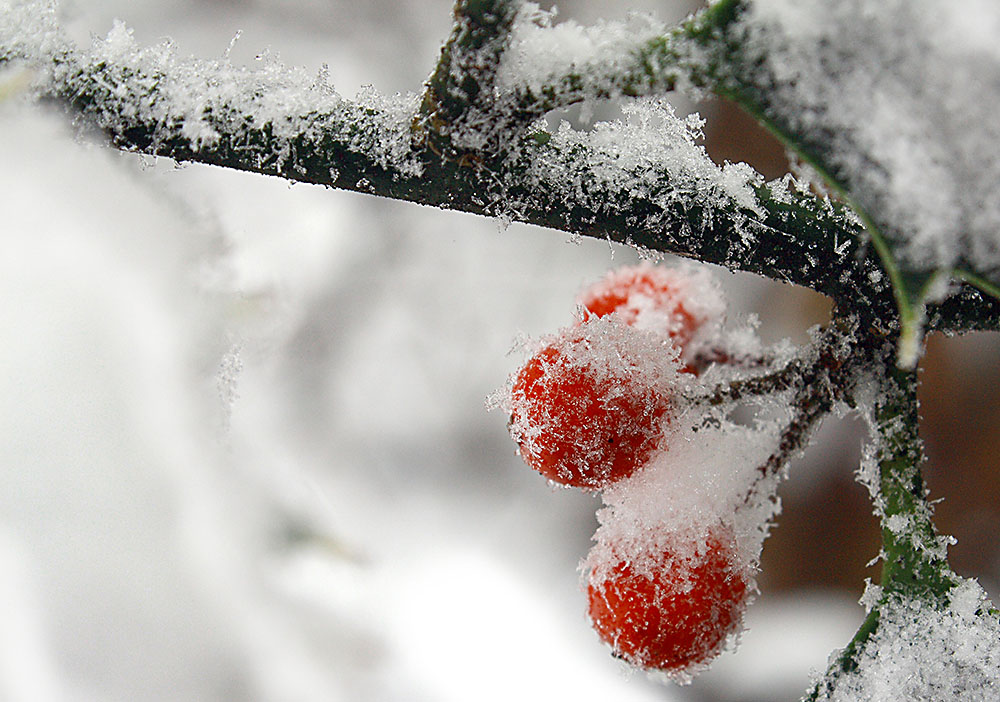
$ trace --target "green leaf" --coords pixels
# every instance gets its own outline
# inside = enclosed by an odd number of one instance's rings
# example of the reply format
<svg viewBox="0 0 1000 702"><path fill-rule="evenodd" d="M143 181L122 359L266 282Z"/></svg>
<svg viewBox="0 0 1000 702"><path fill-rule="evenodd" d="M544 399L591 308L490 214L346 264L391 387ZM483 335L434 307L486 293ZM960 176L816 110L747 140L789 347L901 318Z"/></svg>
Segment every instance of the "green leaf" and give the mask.
<svg viewBox="0 0 1000 702"><path fill-rule="evenodd" d="M865 9L806 2L806 9L791 11L793 22L769 8L757 12L751 0L723 0L701 15L702 24L695 37L704 49L707 83L714 92L737 103L776 135L788 148L817 171L835 193L858 213L894 291L900 335L897 364L907 369L914 366L919 356L925 311L944 276L953 276L1000 299L1000 276L973 254L993 244L990 219L972 211L1000 161L976 145L993 133L987 123L978 128L931 112L927 88L919 78L940 82L947 69L965 70L968 57L935 48L934 28L922 11L901 5L878 11L873 17L849 14ZM1000 65L980 66L988 77L1000 72ZM956 88L951 98L966 96L965 88ZM881 32L888 23L899 29L895 32ZM995 90L983 100L1000 99ZM974 85L988 92L993 84ZM815 33L803 30L812 21ZM846 25L858 31L839 32ZM982 137L965 139L970 131Z"/></svg>

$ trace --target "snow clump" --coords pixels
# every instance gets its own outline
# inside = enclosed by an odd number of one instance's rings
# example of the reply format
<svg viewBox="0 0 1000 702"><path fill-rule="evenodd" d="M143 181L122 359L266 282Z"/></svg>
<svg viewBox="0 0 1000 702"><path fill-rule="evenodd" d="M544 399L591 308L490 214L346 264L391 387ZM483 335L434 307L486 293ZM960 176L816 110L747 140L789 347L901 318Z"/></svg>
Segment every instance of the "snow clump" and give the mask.
<svg viewBox="0 0 1000 702"><path fill-rule="evenodd" d="M825 691L819 699L829 702L935 702L942 700L957 702L989 702L1000 698L1000 619L976 580L963 580L949 592L950 604L946 607L924 600L891 600L881 608L878 628L865 645L857 668L841 676L832 690Z"/></svg>

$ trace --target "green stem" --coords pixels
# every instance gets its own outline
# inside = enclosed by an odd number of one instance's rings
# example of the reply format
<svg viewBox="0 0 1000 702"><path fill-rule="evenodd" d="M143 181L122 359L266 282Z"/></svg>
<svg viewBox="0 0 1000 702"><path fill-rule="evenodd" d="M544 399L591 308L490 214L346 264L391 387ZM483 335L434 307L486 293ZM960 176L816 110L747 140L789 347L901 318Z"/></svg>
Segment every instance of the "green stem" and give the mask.
<svg viewBox="0 0 1000 702"><path fill-rule="evenodd" d="M937 533L932 521L932 514L920 468L925 459L918 429L917 371L901 369L894 364L892 349L884 346L870 360L871 366L880 369L877 386L878 394L874 409L873 428L877 445L874 468L877 474L862 476L868 481L876 511L881 523L883 565L878 599L855 635L805 699L815 701L827 697L835 688L840 677L857 669L867 643L878 630L882 608L892 601L907 600L929 601L946 607L950 590L959 582L947 561L946 549L948 541Z"/></svg>
<svg viewBox="0 0 1000 702"><path fill-rule="evenodd" d="M996 284L977 274L960 269L956 269L953 273L954 277L977 288L984 293L1000 301L1000 285Z"/></svg>
<svg viewBox="0 0 1000 702"><path fill-rule="evenodd" d="M943 598L956 582L946 556L947 540L938 535L932 521L932 515L920 469L924 459L922 444L918 434L917 374L915 370L905 370L892 366L884 376L881 397L875 408L876 427L880 440L877 457L878 465L879 500L876 505L881 515L884 564L882 574L882 585L885 591L915 597Z"/></svg>
<svg viewBox="0 0 1000 702"><path fill-rule="evenodd" d="M888 241L874 221L855 201L851 194L830 171L821 155L815 153L781 122L771 117L766 107L766 99L752 91L720 81L715 87L716 93L736 104L749 114L793 153L817 173L842 202L847 203L860 218L890 282L896 304L901 329L898 357L900 366L912 369L917 363L921 329L924 319L924 296L933 276L927 275L915 276L906 274L897 264Z"/></svg>

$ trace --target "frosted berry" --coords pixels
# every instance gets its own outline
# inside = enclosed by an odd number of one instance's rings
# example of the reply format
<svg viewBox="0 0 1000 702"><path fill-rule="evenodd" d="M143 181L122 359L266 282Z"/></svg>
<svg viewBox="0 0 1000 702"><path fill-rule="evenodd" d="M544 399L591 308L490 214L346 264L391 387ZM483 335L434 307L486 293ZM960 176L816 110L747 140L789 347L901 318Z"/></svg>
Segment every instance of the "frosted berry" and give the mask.
<svg viewBox="0 0 1000 702"><path fill-rule="evenodd" d="M611 645L615 655L638 667L676 673L707 662L722 650L728 636L740 627L748 592L747 574L737 563L734 541L730 531L722 534L712 533L698 551L688 554L669 551L647 561L626 559L600 573L591 573L588 584L589 616L594 627L604 641Z"/></svg>
<svg viewBox="0 0 1000 702"><path fill-rule="evenodd" d="M650 342L650 336L617 324L600 323L565 330L550 343L532 356L515 376L510 395L511 418L510 430L526 463L546 477L564 485L596 489L629 476L645 463L658 444L669 403L664 390L676 376L676 362L662 347Z"/></svg>
<svg viewBox="0 0 1000 702"><path fill-rule="evenodd" d="M706 321L722 311L721 295L708 276L688 268L656 266L646 263L636 266L624 267L610 273L604 278L582 292L578 299L589 315L603 317L614 313L625 324L664 333L679 347L683 348Z"/></svg>

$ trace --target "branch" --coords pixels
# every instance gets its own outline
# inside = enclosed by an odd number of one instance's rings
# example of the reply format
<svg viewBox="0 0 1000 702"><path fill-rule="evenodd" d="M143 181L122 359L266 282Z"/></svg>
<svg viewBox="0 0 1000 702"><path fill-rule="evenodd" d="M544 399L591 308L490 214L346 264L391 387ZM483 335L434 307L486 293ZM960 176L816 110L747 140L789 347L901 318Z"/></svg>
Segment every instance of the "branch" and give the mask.
<svg viewBox="0 0 1000 702"><path fill-rule="evenodd" d="M521 130L506 144L503 153L475 152L456 158L441 158L443 150L421 137L421 129L435 120L469 124L470 114L482 115L498 92L472 87L456 64L485 81L502 81L493 62L507 42L515 3L510 0L460 1L456 29L420 104L414 96L386 98L371 92L353 101L341 98L314 78L272 63L257 71L236 68L225 61L178 60L169 46L139 48L121 24L91 51L75 49L54 29L29 34L35 43L28 45L15 30L27 4L11 5L0 14L0 54L28 61L38 71L37 96L59 104L103 132L113 145L125 150L226 167L548 227L679 255L808 287L826 294L883 333L891 333L895 316L891 289L869 247L862 223L845 206L815 196L789 179L765 184L748 166L714 165L698 143L698 126L676 119L666 107L631 108L628 122L598 125L592 132ZM1000 315L992 311L984 322L982 307L963 293L930 315L939 330L958 330L990 326ZM701 42L726 3L719 3L682 31ZM643 59L669 85L666 50L654 61ZM483 28L473 27L474 9L490 19ZM466 147L473 132L463 129ZM36 12L46 26L56 23Z"/></svg>
<svg viewBox="0 0 1000 702"><path fill-rule="evenodd" d="M977 331L1000 331L1000 298L987 293L970 283L964 282L955 286L942 301L929 303L926 310L926 330L931 331L940 331L950 333L963 333Z"/></svg>
<svg viewBox="0 0 1000 702"><path fill-rule="evenodd" d="M918 429L917 373L895 367L893 344L886 343L880 348L870 349L871 357L868 367L876 369L874 381L876 396L873 414L869 419L875 438L874 451L870 451L861 468L860 477L869 486L876 514L881 520L883 566L880 588L875 591L877 598L856 635L840 654L806 699L811 700L825 699L833 692L842 676L858 670L861 657L879 631L883 613L903 602L919 603L921 607L942 610L950 605L950 593L960 581L948 565L946 551L950 540L938 534L932 522L932 514L919 468L925 460Z"/></svg>
<svg viewBox="0 0 1000 702"><path fill-rule="evenodd" d="M444 46L434 72L427 82L415 128L426 133L429 145L443 155L457 157L464 153L500 149L503 130L493 117L503 110L498 103L495 85L501 58L508 46L515 17L521 4L520 0L457 0L454 10L454 26L450 37Z"/></svg>
<svg viewBox="0 0 1000 702"><path fill-rule="evenodd" d="M794 393L790 402L792 416L780 435L776 449L758 469L758 480L747 499L748 503L754 501L756 492L765 481L785 470L789 462L807 446L820 422L834 407L837 402L844 402L853 407L858 362L863 358L857 338L857 321L836 316L800 357L794 359L778 371L762 378L753 378L736 383L734 399L750 394L761 393L775 393L794 387ZM714 402L718 393L710 397L710 402Z"/></svg>
<svg viewBox="0 0 1000 702"><path fill-rule="evenodd" d="M645 26L629 27L621 23L600 25L594 33L571 25L572 45L587 47L567 56L561 51L546 50L549 43L532 39L554 29L563 30L567 24L549 28L546 18L518 26L500 78L514 94L519 114L536 115L590 98L650 95L684 87L711 90L739 104L828 179L845 203L853 199L841 185L843 174L826 172L833 137L822 130L811 131L791 126L798 113L792 104L789 119L773 108L769 92L781 83L768 84L769 74L760 65L760 58L747 49L742 22L747 10L746 0L721 0L674 29L664 29L648 21ZM984 277L966 273L977 269L968 259L960 260L954 276L965 283L952 291L946 299L928 302L919 298L924 288L907 279L888 249L883 232L870 221L859 219L855 229L838 222L832 225L858 240L849 253L856 257L869 257L868 247L873 244L882 259L881 264L856 267L846 272L850 277L864 269L865 279L810 286L836 299L853 286L858 293L852 299L873 298L871 287L878 287L877 299L891 289L898 297L898 310L884 304L885 299L872 300L867 315L883 332L895 332L901 314L910 338L917 334L922 314L926 314L927 329L959 332L986 329L1000 329L1000 288L988 280L1000 280L1000 273L993 271ZM810 206L799 199L789 208L796 215ZM773 216L773 202L766 195L759 199ZM846 237L834 235L834 247L844 246ZM830 266L829 275L839 275L842 269ZM795 224L787 223L780 229L795 230Z"/></svg>
<svg viewBox="0 0 1000 702"><path fill-rule="evenodd" d="M900 330L900 363L912 366L917 360L923 326L928 316L953 331L997 327L1000 271L996 234L1000 211L982 204L990 201L999 163L992 148L1000 62L972 51L956 51L940 38L963 27L917 4L888 4L863 11L850 4L816 3L797 11L795 18L748 0L723 0L706 13L705 30L699 37L705 86L742 107L824 178L830 188L858 213L895 293ZM979 288L984 307L974 316L952 321L951 314L969 308L949 301L933 306L939 284L947 275ZM962 105L969 109L959 112L936 109L936 105ZM983 8L983 23L995 19Z"/></svg>
<svg viewBox="0 0 1000 702"><path fill-rule="evenodd" d="M40 97L58 103L102 131L114 146L125 150L226 167L545 226L681 255L812 287L835 296L856 294L855 286L865 281L865 266L854 263L856 225L846 213L801 192L782 187L786 201L774 199L776 186L754 185L755 175L747 169L715 166L695 142L697 134L661 111L649 119L663 119L663 124L611 124L590 135L566 130L551 135L539 132L523 136L508 159L486 165L444 160L414 142L410 128L418 107L412 97L383 98L372 93L353 102L331 94L310 77L272 65L259 72L236 68L225 62L178 60L167 46L141 49L131 43L126 29L120 26L91 52L75 50L34 56L32 62L42 73L36 89ZM668 128L650 142L655 125ZM621 141L631 139L631 149L622 153Z"/></svg>
<svg viewBox="0 0 1000 702"><path fill-rule="evenodd" d="M669 31L651 19L626 23L604 23L592 29L568 22L552 27L550 14L516 0L457 0L453 31L424 90L419 127L438 151L450 157L475 152L497 154L540 117L553 110L586 100L664 94L685 81L693 66L687 57L694 21Z"/></svg>
<svg viewBox="0 0 1000 702"><path fill-rule="evenodd" d="M707 52L719 30L732 20L732 0L724 0L694 15L677 27L667 28L649 18L634 18L627 22L606 22L591 28L578 26L573 21L550 27L551 15L545 13L525 14L518 23L510 50L504 57L500 83L513 94L517 117L528 120L584 100L659 95L681 88L696 92L712 85L715 68L706 63Z"/></svg>

